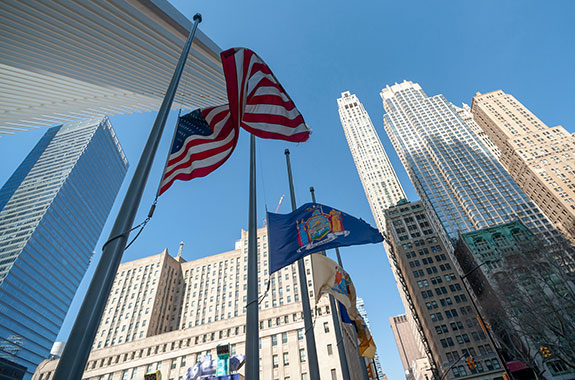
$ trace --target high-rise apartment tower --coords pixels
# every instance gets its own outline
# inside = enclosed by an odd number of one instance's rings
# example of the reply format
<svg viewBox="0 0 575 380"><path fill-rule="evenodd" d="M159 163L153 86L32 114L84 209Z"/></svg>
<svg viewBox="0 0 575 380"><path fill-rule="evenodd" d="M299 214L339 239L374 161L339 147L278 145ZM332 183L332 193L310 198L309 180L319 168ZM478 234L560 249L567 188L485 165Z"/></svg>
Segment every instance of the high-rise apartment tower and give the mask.
<svg viewBox="0 0 575 380"><path fill-rule="evenodd" d="M500 161L520 187L539 207L553 223L571 239L575 241L575 138L561 126L548 127L531 112L511 95L499 90L484 94L477 93L472 102L472 113L475 120L502 153Z"/></svg>
<svg viewBox="0 0 575 380"><path fill-rule="evenodd" d="M434 222L439 223L449 239L456 240L459 234L519 219L530 229L547 239L557 237L558 232L515 182L496 158L459 114L455 106L448 102L443 95L427 96L418 84L406 81L400 84L385 87L380 93L386 113L384 117L384 127L421 199L429 210Z"/></svg>
<svg viewBox="0 0 575 380"><path fill-rule="evenodd" d="M78 286L87 268L95 246L127 170L128 163L107 117L50 128L0 190L0 357L26 367L28 379L40 361L47 358Z"/></svg>

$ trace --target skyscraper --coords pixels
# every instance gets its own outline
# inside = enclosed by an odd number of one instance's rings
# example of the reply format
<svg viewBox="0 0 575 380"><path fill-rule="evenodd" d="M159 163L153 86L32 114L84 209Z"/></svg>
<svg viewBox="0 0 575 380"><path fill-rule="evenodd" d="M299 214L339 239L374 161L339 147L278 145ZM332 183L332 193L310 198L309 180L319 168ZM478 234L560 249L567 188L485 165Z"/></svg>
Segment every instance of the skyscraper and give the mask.
<svg viewBox="0 0 575 380"><path fill-rule="evenodd" d="M241 239L236 242L235 249L190 261L171 257L166 250L159 254L120 264L119 269L89 357L84 377L92 379L108 378L119 379L141 378L145 372L160 368L164 379L181 379L188 368L192 367L206 355L216 358L216 345L230 343L232 354L245 354L245 307L247 300L247 231L242 231ZM309 379L300 293L296 264L290 265L268 276L268 259L267 228L259 228L258 233L258 257L260 296L266 292L266 281L271 282L267 296L260 301L259 327L261 370L261 379ZM324 297L314 306L312 293L311 301L316 313L314 328L321 379L342 379L333 322L328 298ZM357 352L357 343L347 323L342 332L352 379L359 380L362 373ZM36 372L48 380L57 365L56 361L48 361ZM305 260L306 271L311 275L311 263L308 256ZM313 278L309 276L311 290Z"/></svg>
<svg viewBox="0 0 575 380"><path fill-rule="evenodd" d="M340 118L350 150L352 155L375 221L380 231L385 231L384 210L406 197L402 187L384 149L367 112L356 96L346 90L338 100L338 107Z"/></svg>
<svg viewBox="0 0 575 380"><path fill-rule="evenodd" d="M459 234L519 219L530 229L549 240L558 234L548 220L519 187L490 151L462 118L455 107L441 95L427 96L418 84L405 81L400 84L385 87L380 93L386 113L384 117L384 127L421 199L429 210L434 222L442 227L449 238L455 240Z"/></svg>
<svg viewBox="0 0 575 380"><path fill-rule="evenodd" d="M477 322L477 316L446 246L434 228L429 222L428 212L424 208L421 202L403 202L386 210L387 236L390 241L390 254L394 266L405 288L404 293L413 306L412 314L418 324L417 328L423 344L422 348L429 359L435 378L444 374L444 379L469 378L493 379L502 375L502 365L497 358L493 347ZM413 372L413 378L418 379L418 363L411 362L407 368ZM474 359L477 367L473 368L466 365L464 358L470 356ZM402 352L403 359L407 359L407 352ZM418 361L411 352L411 361Z"/></svg>
<svg viewBox="0 0 575 380"><path fill-rule="evenodd" d="M97 241L127 170L128 164L108 118L84 121L50 128L0 190L0 357L27 367L27 377L31 376L37 364L47 357L78 286L87 268Z"/></svg>
<svg viewBox="0 0 575 380"><path fill-rule="evenodd" d="M520 187L539 207L554 224L573 240L575 240L575 139L562 126L548 127L531 112L511 95L499 90L484 94L477 93L472 102L472 113L475 120L502 153L500 161Z"/></svg>
<svg viewBox="0 0 575 380"><path fill-rule="evenodd" d="M407 315L403 314L402 315L394 316L389 318L390 325L392 329L395 340L406 376L408 380L414 379L412 365L414 361L425 357L418 346L416 336L413 328L408 320Z"/></svg>

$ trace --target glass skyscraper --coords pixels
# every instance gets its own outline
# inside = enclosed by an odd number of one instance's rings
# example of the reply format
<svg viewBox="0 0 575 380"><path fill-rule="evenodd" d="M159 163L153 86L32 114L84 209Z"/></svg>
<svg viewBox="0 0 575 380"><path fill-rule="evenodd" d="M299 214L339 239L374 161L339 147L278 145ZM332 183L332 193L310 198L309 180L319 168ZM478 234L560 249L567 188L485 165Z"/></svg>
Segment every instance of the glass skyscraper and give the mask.
<svg viewBox="0 0 575 380"><path fill-rule="evenodd" d="M400 84L385 87L380 93L386 113L384 117L384 127L422 201L437 217L436 223L440 224L450 239L457 239L459 234L519 219L534 232L549 239L557 233L548 220L517 185L480 138L462 117L459 109L447 101L443 95L427 96L418 84L405 81Z"/></svg>
<svg viewBox="0 0 575 380"><path fill-rule="evenodd" d="M30 377L39 363L48 356L76 290L87 268L95 246L127 170L128 163L108 118L99 118L50 128L0 190L0 357L26 367L26 378Z"/></svg>

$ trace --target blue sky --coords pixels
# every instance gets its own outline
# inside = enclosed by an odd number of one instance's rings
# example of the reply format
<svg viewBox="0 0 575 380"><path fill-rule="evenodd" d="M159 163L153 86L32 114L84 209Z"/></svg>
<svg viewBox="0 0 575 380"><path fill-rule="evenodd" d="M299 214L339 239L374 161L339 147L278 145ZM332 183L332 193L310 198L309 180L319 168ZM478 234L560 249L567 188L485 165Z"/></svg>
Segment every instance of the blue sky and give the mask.
<svg viewBox="0 0 575 380"><path fill-rule="evenodd" d="M378 93L385 85L408 80L420 83L428 95L444 94L453 104L470 103L475 91L486 92L501 89L515 96L549 126L562 125L571 132L575 131L574 97L575 37L575 1L538 2L534 1L371 1L367 2L321 1L173 1L174 6L189 18L201 11L204 20L200 28L222 48L244 46L253 49L267 62L291 96L313 130L312 138L306 143L296 144L258 139L258 201L260 226L266 206L273 212L282 194L287 194L279 212L289 213L289 198L283 150L290 148L298 204L310 201L309 186L315 186L318 200L374 223L339 121L336 99L346 90L356 94L369 112L411 201L417 197L382 127L383 111ZM237 149L225 165L206 178L175 184L160 200L154 217L143 234L124 255L124 261L155 254L166 248L174 255L181 240L185 241L184 258L189 260L233 249L242 228L247 229L248 195L248 135L242 132ZM355 283L359 296L364 298L383 367L390 380L403 379L403 371L388 321L389 317L404 312L382 245L342 248L344 264ZM154 119L155 113L112 116L111 121L132 164L118 200L122 198ZM45 130L33 130L0 139L0 184L5 182ZM137 220L143 220L153 199L175 122L174 112L168 122ZM85 278L60 336L65 340L87 283ZM117 212L118 199L95 251L95 262Z"/></svg>

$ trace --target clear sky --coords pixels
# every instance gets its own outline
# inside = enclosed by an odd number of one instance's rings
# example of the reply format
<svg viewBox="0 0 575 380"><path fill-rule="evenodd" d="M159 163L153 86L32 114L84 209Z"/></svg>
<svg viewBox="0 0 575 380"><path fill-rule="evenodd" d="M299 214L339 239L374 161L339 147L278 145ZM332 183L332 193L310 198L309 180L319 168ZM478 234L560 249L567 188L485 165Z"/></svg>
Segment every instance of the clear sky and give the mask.
<svg viewBox="0 0 575 380"><path fill-rule="evenodd" d="M266 206L273 212L282 194L287 194L279 212L289 213L289 195L283 150L290 148L298 205L310 199L308 187L315 186L318 200L374 223L339 121L336 99L346 90L356 94L369 112L411 201L417 197L382 127L383 110L378 92L386 85L408 80L420 83L428 95L444 94L453 104L470 103L475 91L486 92L500 89L512 94L549 126L560 125L575 133L574 93L575 43L575 1L389 1L207 1L172 0L173 5L189 18L200 11L204 20L200 27L221 49L242 45L256 51L269 65L291 96L313 130L311 140L302 145L258 139L258 210L260 226ZM175 256L180 241L185 241L184 258L189 260L233 249L242 228L247 229L248 197L248 135L242 132L237 149L225 165L206 178L176 183L160 200L154 217L142 235L124 255L125 261L159 253L166 247ZM404 380L403 370L387 318L404 312L382 245L342 248L344 264L365 302L383 368L390 380ZM154 112L111 117L111 119L132 166L96 249L95 261L108 234L154 118ZM4 183L45 131L41 129L0 138L0 183ZM173 113L168 122L137 220L143 220L152 202L175 122ZM59 339L66 339L87 283L85 277Z"/></svg>

